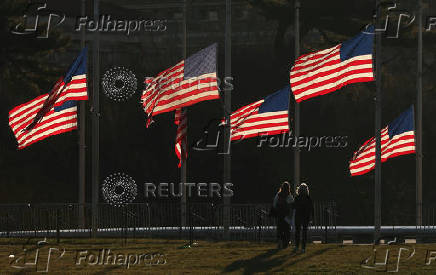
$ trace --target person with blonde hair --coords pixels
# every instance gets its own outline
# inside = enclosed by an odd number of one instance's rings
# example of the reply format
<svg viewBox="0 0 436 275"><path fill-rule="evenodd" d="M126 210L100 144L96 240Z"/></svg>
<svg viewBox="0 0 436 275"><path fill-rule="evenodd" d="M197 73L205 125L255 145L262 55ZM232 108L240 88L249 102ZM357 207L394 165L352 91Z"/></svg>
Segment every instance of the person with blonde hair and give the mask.
<svg viewBox="0 0 436 275"><path fill-rule="evenodd" d="M275 215L277 220L277 230L278 244L278 248L285 248L289 245L290 237L290 224L288 223L290 214L291 206L294 200L293 196L292 196L289 182L284 181L281 186L274 198L273 207L275 211Z"/></svg>
<svg viewBox="0 0 436 275"><path fill-rule="evenodd" d="M295 200L292 207L295 211L295 247L294 252L296 253L298 250L300 242L300 235L302 229L302 253L305 253L307 238L307 231L309 223L311 222L314 215L314 211L313 204L312 200L309 195L309 186L305 183L301 183L298 187L296 191L296 195Z"/></svg>

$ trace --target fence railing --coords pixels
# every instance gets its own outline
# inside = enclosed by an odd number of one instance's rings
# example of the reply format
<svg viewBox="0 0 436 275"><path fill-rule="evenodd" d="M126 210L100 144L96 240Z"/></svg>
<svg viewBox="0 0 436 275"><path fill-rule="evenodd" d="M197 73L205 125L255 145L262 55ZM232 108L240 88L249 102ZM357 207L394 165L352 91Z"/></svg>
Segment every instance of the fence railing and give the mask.
<svg viewBox="0 0 436 275"><path fill-rule="evenodd" d="M107 204L97 204L97 210L98 214L96 219L97 237L110 237L121 238L134 237L138 238L147 237L194 239L267 241L276 239L276 223L275 218L269 217L270 203L262 204L231 204L227 210L223 204L203 203L190 203L186 205L187 213L185 227L181 224L182 204L175 202L151 202L147 203L132 203L120 208ZM0 204L0 237L46 237L67 238L92 237L92 205L86 204ZM346 239L352 239L357 242L369 242L373 237L373 226L337 226L338 213L336 203L332 201L315 201L314 206L314 217L309 232L309 239L325 242L339 242ZM384 225L382 229L383 236L395 236L401 239L415 238L431 242L436 241L436 206L426 205L423 209L423 226L413 226L405 224ZM224 227L227 220L228 227Z"/></svg>
<svg viewBox="0 0 436 275"><path fill-rule="evenodd" d="M97 229L97 236L119 236L150 237L154 236L171 237L185 237L188 232L194 232L196 237L204 237L214 239L219 239L223 237L224 227L224 214L228 213L230 239L255 240L261 240L275 238L275 219L267 215L272 204L230 204L228 211L224 211L224 205L209 203L190 203L186 205L187 213L187 222L185 227L181 227L181 204L176 202L155 202L151 203L132 203L120 208L107 204L98 204ZM27 236L40 236L45 235L67 237L91 237L92 213L91 204L0 204L0 236L4 237ZM336 223L336 204L332 202L314 202L314 216L312 228L321 230L325 229L334 230Z"/></svg>

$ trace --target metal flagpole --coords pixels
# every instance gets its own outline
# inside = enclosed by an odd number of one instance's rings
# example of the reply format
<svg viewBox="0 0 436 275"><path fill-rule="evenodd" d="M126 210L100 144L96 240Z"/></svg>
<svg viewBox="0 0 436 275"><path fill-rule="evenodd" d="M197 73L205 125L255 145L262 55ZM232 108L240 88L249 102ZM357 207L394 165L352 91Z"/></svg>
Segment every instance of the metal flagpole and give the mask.
<svg viewBox="0 0 436 275"><path fill-rule="evenodd" d="M181 226L186 227L187 209L186 183L186 169L187 171L186 155L185 148L187 151L187 132L184 141L182 141L181 152L181 169L180 171L182 187L181 208ZM183 60L186 60L187 52L187 4L188 0L184 0L183 13ZM187 117L187 113L185 114ZM183 108L182 111L183 114Z"/></svg>
<svg viewBox="0 0 436 275"><path fill-rule="evenodd" d="M97 30L94 34L93 49L93 91L92 114L92 238L97 236L98 209L99 189L99 122L100 117L99 108L100 110L99 102L99 87L100 83L99 79L100 73L99 44L99 33ZM97 23L99 19L99 0L94 0L94 17Z"/></svg>
<svg viewBox="0 0 436 275"><path fill-rule="evenodd" d="M81 100L79 104L79 173L78 201L79 205L79 226L84 229L85 223L85 215L84 211L85 199L85 192L86 168L86 108L86 101ZM80 44L82 50L85 46L85 28L82 29L81 36L81 40ZM81 0L81 16L85 16L86 10L86 0Z"/></svg>
<svg viewBox="0 0 436 275"><path fill-rule="evenodd" d="M295 132L294 136L296 140L296 147L294 150L294 191L295 191L300 182L300 150L298 140L300 133L300 104L297 102L295 102L294 113L294 128ZM295 40L294 48L295 52L295 59L299 58L300 52L300 9L301 5L299 0L295 0L294 4L295 14L294 32Z"/></svg>
<svg viewBox="0 0 436 275"><path fill-rule="evenodd" d="M418 22L418 59L417 82L417 111L416 148L416 225L421 227L422 223L422 77L423 55L423 5L422 0L419 0L418 5L419 5Z"/></svg>
<svg viewBox="0 0 436 275"><path fill-rule="evenodd" d="M381 55L382 47L382 32L376 31L375 36L376 34L376 96L375 103L376 107L375 116L375 136L376 140L375 161L375 178L374 211L374 224L375 228L374 235L374 242L378 243L380 237L381 221L381 123L382 95L382 83L381 79L382 71L381 73L382 61ZM380 0L377 0L376 13L376 29L381 29L381 11L379 8Z"/></svg>
<svg viewBox="0 0 436 275"><path fill-rule="evenodd" d="M224 162L223 173L223 184L231 183L231 126L230 122L231 106L231 96L232 88L226 85L224 88L224 116L227 123L224 128L223 141L223 158ZM226 0L226 13L225 36L225 71L224 75L225 79L230 78L231 76L231 8L232 0ZM223 216L224 236L227 240L231 236L229 235L230 217L230 196L223 196L223 200L224 208Z"/></svg>

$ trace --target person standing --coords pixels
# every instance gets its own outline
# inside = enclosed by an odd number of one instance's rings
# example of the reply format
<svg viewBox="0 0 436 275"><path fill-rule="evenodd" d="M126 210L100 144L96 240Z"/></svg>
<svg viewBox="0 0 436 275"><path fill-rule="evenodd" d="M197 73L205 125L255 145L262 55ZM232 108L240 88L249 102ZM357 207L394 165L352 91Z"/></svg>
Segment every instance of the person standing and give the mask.
<svg viewBox="0 0 436 275"><path fill-rule="evenodd" d="M295 245L294 252L296 253L298 250L300 242L301 230L302 232L302 241L301 239L302 247L302 253L305 253L307 238L307 231L309 223L311 222L314 215L314 211L313 204L312 200L309 195L309 189L307 183L303 183L296 189L296 195L295 200L292 207L295 211Z"/></svg>
<svg viewBox="0 0 436 275"><path fill-rule="evenodd" d="M284 181L281 186L274 198L273 205L274 210L275 208L277 223L277 230L278 244L278 248L285 248L289 245L290 237L290 224L288 223L290 214L291 206L294 200L290 190L290 185L288 181Z"/></svg>

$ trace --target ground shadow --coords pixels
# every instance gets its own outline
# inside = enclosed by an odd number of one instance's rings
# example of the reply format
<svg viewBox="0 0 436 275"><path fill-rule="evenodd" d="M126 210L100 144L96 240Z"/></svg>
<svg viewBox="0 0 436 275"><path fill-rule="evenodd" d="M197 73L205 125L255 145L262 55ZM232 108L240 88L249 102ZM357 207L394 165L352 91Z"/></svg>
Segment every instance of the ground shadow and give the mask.
<svg viewBox="0 0 436 275"><path fill-rule="evenodd" d="M223 272L233 272L238 270L243 269L243 274L252 274L255 272L265 272L270 270L274 267L280 266L283 262L287 260L289 255L284 255L280 257L273 258L271 259L270 257L277 253L280 250L274 249L270 249L265 253L258 255L253 258L244 260L238 260L232 263L225 268Z"/></svg>
<svg viewBox="0 0 436 275"><path fill-rule="evenodd" d="M289 258L291 261L284 266L284 268L287 267L295 265L297 263L302 262L307 260L325 253L326 252L335 248L331 247L327 247L311 252L310 250L304 254L298 254L300 253L295 254L291 254ZM279 272L283 270L277 270Z"/></svg>
<svg viewBox="0 0 436 275"><path fill-rule="evenodd" d="M280 250L275 249L271 249L266 252L262 254L246 260L239 260L232 263L225 268L223 272L233 272L242 269L244 274L252 274L256 272L267 272L281 266L286 262L286 265L278 270L274 270L277 272L281 272L286 267L292 266L299 262L305 261L309 259L320 255L324 253L329 250L333 249L332 247L328 247L311 252L306 252L305 254L297 253L287 253L279 257L270 258Z"/></svg>

